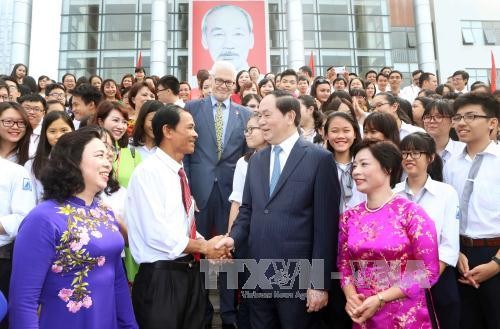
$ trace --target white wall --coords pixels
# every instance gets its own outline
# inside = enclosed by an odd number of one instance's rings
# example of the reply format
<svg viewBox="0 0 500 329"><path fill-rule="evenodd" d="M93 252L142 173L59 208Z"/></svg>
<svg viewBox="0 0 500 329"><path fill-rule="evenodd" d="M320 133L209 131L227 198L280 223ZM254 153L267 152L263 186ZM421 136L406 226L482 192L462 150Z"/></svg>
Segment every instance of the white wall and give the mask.
<svg viewBox="0 0 500 329"><path fill-rule="evenodd" d="M491 20L500 21L500 0L433 0L433 13L435 43L440 81L442 82L456 70L467 68L491 68L491 51L493 51L498 69L500 66L500 46L496 45L463 45L462 41L461 24L461 20L477 20L486 21ZM496 40L499 45L500 40Z"/></svg>
<svg viewBox="0 0 500 329"><path fill-rule="evenodd" d="M58 77L60 38L62 4L62 0L33 0L33 6L31 28L30 58L29 65L29 73L36 81L40 75L46 75L55 80L59 81L61 77Z"/></svg>

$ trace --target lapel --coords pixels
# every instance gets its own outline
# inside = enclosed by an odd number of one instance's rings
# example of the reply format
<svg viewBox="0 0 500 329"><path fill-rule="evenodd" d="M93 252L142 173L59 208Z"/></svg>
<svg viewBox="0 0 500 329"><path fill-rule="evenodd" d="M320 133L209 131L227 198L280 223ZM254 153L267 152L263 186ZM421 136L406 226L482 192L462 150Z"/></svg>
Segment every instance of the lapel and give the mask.
<svg viewBox="0 0 500 329"><path fill-rule="evenodd" d="M273 193L269 199L269 203L273 199L283 186L287 179L291 175L298 164L305 155L306 153L306 145L300 137L293 147L289 156L286 162ZM268 176L267 186L269 186L269 178ZM269 168L267 171L269 176ZM268 163L268 169L269 167L269 161Z"/></svg>
<svg viewBox="0 0 500 329"><path fill-rule="evenodd" d="M224 149L225 149L230 145L229 141L233 132L234 132L237 127L239 122L240 122L240 117L241 115L240 110L235 107L231 101L230 104L229 109L228 120L227 125L225 130Z"/></svg>
<svg viewBox="0 0 500 329"><path fill-rule="evenodd" d="M213 113L212 105L210 97L208 97L203 100L202 101L202 116L203 114L205 120L202 121L204 121L211 136L213 141L213 144L216 145L215 124Z"/></svg>
<svg viewBox="0 0 500 329"><path fill-rule="evenodd" d="M262 152L263 167L261 171L262 175L259 175L261 182L260 186L262 186L264 190L262 194L263 195L265 196L266 204L269 202L269 198L270 198L269 194L270 178L270 156L271 148L270 146L265 149Z"/></svg>

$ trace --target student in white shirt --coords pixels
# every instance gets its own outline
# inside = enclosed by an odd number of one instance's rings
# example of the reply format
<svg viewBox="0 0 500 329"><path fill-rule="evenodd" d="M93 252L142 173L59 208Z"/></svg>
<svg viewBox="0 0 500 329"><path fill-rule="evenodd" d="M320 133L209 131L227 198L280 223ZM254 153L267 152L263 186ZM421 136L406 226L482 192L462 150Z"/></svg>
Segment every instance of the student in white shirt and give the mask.
<svg viewBox="0 0 500 329"><path fill-rule="evenodd" d="M500 303L500 177L499 173L500 163L500 146L491 141L489 135L498 123L500 105L491 95L477 94L466 94L457 98L454 103L455 115L451 118L460 141L467 143L463 152L451 158L445 166L444 175L445 181L453 186L460 197L460 253L457 267L461 276L459 280L459 290L461 297L461 328L485 328L489 329L498 328L500 321L500 313L498 307Z"/></svg>
<svg viewBox="0 0 500 329"><path fill-rule="evenodd" d="M409 134L415 132L423 132L425 131L421 128L410 124L411 120L401 109L396 97L389 93L385 92L381 93L378 93L374 98L372 102L372 107L373 111L382 112L390 114L396 119L398 126L400 137L401 140Z"/></svg>
<svg viewBox="0 0 500 329"><path fill-rule="evenodd" d="M144 160L156 152L157 147L155 141L152 126L152 120L155 114L160 108L164 106L162 102L155 100L149 100L144 103L139 112L132 135L132 141L130 147L135 147L139 153L142 160Z"/></svg>
<svg viewBox="0 0 500 329"><path fill-rule="evenodd" d="M197 135L194 122L190 113L175 105L167 105L156 112L152 123L155 141L158 146L157 152L139 165L133 173L128 186L126 216L128 228L130 249L135 260L140 266L132 291L133 306L138 324L142 328L201 328L204 320L206 298L198 261L200 252L208 258L228 257L229 251L225 248L217 250L213 246L224 236L218 236L207 242L197 231L194 219L194 201L191 195L182 163L185 154L193 153Z"/></svg>
<svg viewBox="0 0 500 329"><path fill-rule="evenodd" d="M35 206L35 200L33 184L28 173L23 167L5 159L0 156L0 252L0 290L8 300L8 292L10 280L10 275L12 267L12 259L11 261L13 243L14 239L17 235L19 227L24 218ZM8 321L4 320L4 322L0 322L0 327L6 326Z"/></svg>
<svg viewBox="0 0 500 329"><path fill-rule="evenodd" d="M395 185L394 192L420 205L434 221L438 238L440 273L439 281L431 289L432 297L435 311L441 328L446 329L459 328L459 312L460 302L456 277L454 268L457 263L459 252L459 221L457 217L459 208L459 201L457 193L452 186L442 183L442 161L436 153L436 145L431 136L426 133L417 132L409 135L402 140L400 146L403 158L402 165L408 177L402 182Z"/></svg>
<svg viewBox="0 0 500 329"><path fill-rule="evenodd" d="M44 98L38 94L28 94L19 98L19 102L24 109L27 113L30 125L32 129L32 133L30 137L29 154L30 157L34 156L40 139L41 127L44 115L45 115L47 106Z"/></svg>
<svg viewBox="0 0 500 329"><path fill-rule="evenodd" d="M452 128L452 123L451 118L454 114L452 106L449 100L441 99L435 100L426 107L423 114L422 119L426 132L433 138L436 144L437 153L439 154L445 164L453 156L462 152L465 146L464 142L456 141L450 138L450 131Z"/></svg>
<svg viewBox="0 0 500 329"><path fill-rule="evenodd" d="M337 166L338 177L340 184L341 191L340 214L347 210L366 200L366 195L358 191L351 175L352 159L353 161L352 151L356 144L360 143L362 139L358 123L352 116L344 112L333 112L327 118L324 127L325 133L325 137L327 141L327 149L332 152Z"/></svg>

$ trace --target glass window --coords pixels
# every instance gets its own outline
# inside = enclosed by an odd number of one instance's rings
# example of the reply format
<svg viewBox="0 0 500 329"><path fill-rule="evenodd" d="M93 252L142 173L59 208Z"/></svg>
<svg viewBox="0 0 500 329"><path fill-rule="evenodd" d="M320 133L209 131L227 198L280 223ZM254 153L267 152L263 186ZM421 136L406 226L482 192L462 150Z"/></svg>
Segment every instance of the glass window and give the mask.
<svg viewBox="0 0 500 329"><path fill-rule="evenodd" d="M123 15L103 15L104 25L104 31L135 31L136 23L136 15L127 15L121 14Z"/></svg>
<svg viewBox="0 0 500 329"><path fill-rule="evenodd" d="M416 48L417 44L417 40L416 33L414 32L408 32L408 36L407 34L408 40L408 48Z"/></svg>
<svg viewBox="0 0 500 329"><path fill-rule="evenodd" d="M496 38L495 31L491 29L485 29L484 32L484 40L486 45L495 45L496 41Z"/></svg>
<svg viewBox="0 0 500 329"><path fill-rule="evenodd" d="M355 22L355 30L358 31L382 32L385 32L384 25L384 23L385 17L379 16L354 16Z"/></svg>
<svg viewBox="0 0 500 329"><path fill-rule="evenodd" d="M304 14L303 17L303 26L304 30L315 30L315 23L316 15L312 14Z"/></svg>
<svg viewBox="0 0 500 329"><path fill-rule="evenodd" d="M321 47L330 48L349 48L351 47L350 42L350 33L348 32L320 32L320 39Z"/></svg>
<svg viewBox="0 0 500 329"><path fill-rule="evenodd" d="M138 1L130 0L127 1L123 0L119 0L120 3L112 4L105 4L104 6L106 15L107 14L116 14L131 13L135 13L136 11L136 4L134 4ZM125 2L129 2L129 4L123 3ZM105 2L109 2L111 1L107 1Z"/></svg>
<svg viewBox="0 0 500 329"><path fill-rule="evenodd" d="M348 14L349 12L349 7L348 0L318 0L319 13L328 14Z"/></svg>
<svg viewBox="0 0 500 329"><path fill-rule="evenodd" d="M312 0L307 0L309 1L302 1L302 7L303 13L314 13L314 6L312 2Z"/></svg>
<svg viewBox="0 0 500 329"><path fill-rule="evenodd" d="M109 33L103 33L103 49L135 49L135 32L111 32Z"/></svg>
<svg viewBox="0 0 500 329"><path fill-rule="evenodd" d="M400 31L394 32L395 31L391 32L391 47L394 48L406 48L407 44L407 33L405 32Z"/></svg>
<svg viewBox="0 0 500 329"><path fill-rule="evenodd" d="M93 57L89 57L73 58L68 58L67 63L67 68L70 72L76 70L81 69L85 70L88 74L95 74L97 67L97 56Z"/></svg>
<svg viewBox="0 0 500 329"><path fill-rule="evenodd" d="M68 8L66 5L63 10L63 14L77 15L80 14L86 15L99 13L99 4L102 2L99 0L85 0L87 1L83 1L83 3L79 4L72 4L68 1L63 2L66 4L70 4Z"/></svg>
<svg viewBox="0 0 500 329"><path fill-rule="evenodd" d="M146 13L150 14L152 11L152 7L151 3L143 3L146 2L147 1L141 1L143 2L142 6L141 7L141 13Z"/></svg>
<svg viewBox="0 0 500 329"><path fill-rule="evenodd" d="M270 34L270 47L273 48L278 48L282 46L281 40L281 36L283 32L279 31L272 31L271 29Z"/></svg>
<svg viewBox="0 0 500 329"><path fill-rule="evenodd" d="M385 56L375 56L377 55L369 56L364 56L360 55L362 56L357 56L358 71L361 72L365 72L373 68L386 66Z"/></svg>
<svg viewBox="0 0 500 329"><path fill-rule="evenodd" d="M268 9L269 13L278 13L279 11L279 4L273 3L269 3L268 5Z"/></svg>
<svg viewBox="0 0 500 329"><path fill-rule="evenodd" d="M385 34L383 33L356 33L357 46L358 48L379 49L384 49L389 48L386 46L388 46L385 41Z"/></svg>
<svg viewBox="0 0 500 329"><path fill-rule="evenodd" d="M327 30L328 31L348 31L350 30L349 23L349 16L345 15L319 15L320 19L319 21L320 23L319 29L323 31Z"/></svg>
<svg viewBox="0 0 500 329"><path fill-rule="evenodd" d="M99 20L100 18L98 14L91 14L89 15L78 15L62 16L61 28L62 32L99 32Z"/></svg>
<svg viewBox="0 0 500 329"><path fill-rule="evenodd" d="M61 33L61 50L89 50L98 49L98 43L99 37L98 33Z"/></svg>
<svg viewBox="0 0 500 329"><path fill-rule="evenodd" d="M322 60L322 63L326 66L352 66L352 63L351 56L328 55L327 55L323 55L321 56Z"/></svg>
<svg viewBox="0 0 500 329"><path fill-rule="evenodd" d="M150 32L151 30L151 14L142 14L144 15L140 15L140 21L141 19L140 28L141 30Z"/></svg>
<svg viewBox="0 0 500 329"><path fill-rule="evenodd" d="M177 25L176 29L179 30L183 30L188 31L188 27L189 19L188 14L177 14Z"/></svg>
<svg viewBox="0 0 500 329"><path fill-rule="evenodd" d="M308 31L304 31L304 47L307 48L316 48L315 37L317 33L318 32Z"/></svg>
<svg viewBox="0 0 500 329"><path fill-rule="evenodd" d="M183 31L170 32L174 34L174 40L175 38L174 47L177 48L188 48L188 31L187 30Z"/></svg>
<svg viewBox="0 0 500 329"><path fill-rule="evenodd" d="M359 15L371 15L384 14L383 9L383 5L381 0L354 0L354 14Z"/></svg>
<svg viewBox="0 0 500 329"><path fill-rule="evenodd" d="M178 11L181 13L188 13L189 11L189 4L187 3L179 3L178 6Z"/></svg>
<svg viewBox="0 0 500 329"><path fill-rule="evenodd" d="M462 28L462 40L464 45L470 45L474 44L474 38L472 32L472 30L467 28Z"/></svg>
<svg viewBox="0 0 500 329"><path fill-rule="evenodd" d="M143 48L150 48L151 46L151 33L149 32L141 32L140 34L139 32L140 43L140 47Z"/></svg>

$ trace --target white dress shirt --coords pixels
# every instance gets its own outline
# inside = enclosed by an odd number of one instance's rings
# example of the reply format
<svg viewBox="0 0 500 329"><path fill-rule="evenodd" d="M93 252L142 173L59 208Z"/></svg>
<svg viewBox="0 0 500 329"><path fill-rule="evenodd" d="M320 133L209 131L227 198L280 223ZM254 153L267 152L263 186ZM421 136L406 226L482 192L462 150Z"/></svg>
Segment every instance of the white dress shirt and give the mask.
<svg viewBox="0 0 500 329"><path fill-rule="evenodd" d="M40 123L33 131L30 137L29 152L29 157L34 157L37 149L40 137L42 125L41 122Z"/></svg>
<svg viewBox="0 0 500 329"><path fill-rule="evenodd" d="M466 145L465 143L458 141L453 140L450 138L444 150L439 153L443 161L443 164L447 164L446 163L450 158L463 152Z"/></svg>
<svg viewBox="0 0 500 329"><path fill-rule="evenodd" d="M292 149L297 141L300 137L299 133L297 131L289 137L282 142L283 143L278 144L282 149L279 155L280 165L281 171L279 172L283 172L283 169L290 154ZM269 182L271 182L272 175L274 163L274 158L275 156L273 151L275 146L273 145L271 150L270 159L270 161Z"/></svg>
<svg viewBox="0 0 500 329"><path fill-rule="evenodd" d="M401 121L400 134L400 140L401 140L408 135L412 133L419 132L424 132L425 134L425 130L423 128L409 124L408 124L403 121Z"/></svg>
<svg viewBox="0 0 500 329"><path fill-rule="evenodd" d="M400 93L400 97L410 102L411 104L414 101L421 89L417 86L413 84L412 84L408 86L407 86L402 89Z"/></svg>
<svg viewBox="0 0 500 329"><path fill-rule="evenodd" d="M17 235L19 226L24 218L35 206L35 198L33 184L29 175L25 168L12 162L0 157L0 188L0 223L7 234L0 234L0 247L11 243Z"/></svg>
<svg viewBox="0 0 500 329"><path fill-rule="evenodd" d="M183 205L180 178L178 173L182 165L173 159L158 147L156 152L136 167L129 182L127 196L127 202L125 212L125 217L128 228L129 244L132 255L137 263L149 263L161 260L173 260L186 255L184 251L189 241L190 218L194 218L194 199L188 216ZM199 234L196 238L202 238Z"/></svg>
<svg viewBox="0 0 500 329"><path fill-rule="evenodd" d="M500 164L500 145L491 141L483 152L482 150L483 158L481 166L474 181L473 190L469 201L467 226L464 231L460 231L460 234L472 238L489 238L500 237L500 176L499 172ZM462 194L467 177L473 161L464 148L463 152L449 159L446 164L444 170L444 178L445 182L453 186L457 192L460 198Z"/></svg>
<svg viewBox="0 0 500 329"><path fill-rule="evenodd" d="M248 162L245 159L245 157L242 157L237 161L233 178L233 187L232 192L228 198L230 202L236 202L240 204L242 203L242 198L244 187L248 166Z"/></svg>
<svg viewBox="0 0 500 329"><path fill-rule="evenodd" d="M32 168L33 164L34 158L30 158L24 165L24 167L30 175L31 179L33 183L33 187L34 191L36 204L40 203L42 200L44 189L42 183L36 178Z"/></svg>
<svg viewBox="0 0 500 329"><path fill-rule="evenodd" d="M439 260L451 266L455 267L458 261L459 249L459 201L457 193L451 185L432 180L429 176L424 186L417 194L412 193L408 186L406 181L397 184L394 189L394 192L420 205L433 220L435 224L438 238L438 244Z"/></svg>
<svg viewBox="0 0 500 329"><path fill-rule="evenodd" d="M142 162L143 161L156 152L157 146L154 146L150 149L149 149L144 145L135 147L136 149L139 153L141 157ZM129 146L130 148L130 145Z"/></svg>

